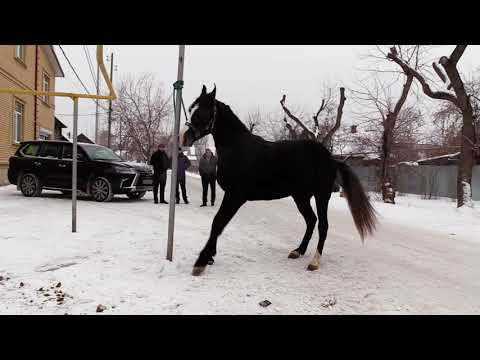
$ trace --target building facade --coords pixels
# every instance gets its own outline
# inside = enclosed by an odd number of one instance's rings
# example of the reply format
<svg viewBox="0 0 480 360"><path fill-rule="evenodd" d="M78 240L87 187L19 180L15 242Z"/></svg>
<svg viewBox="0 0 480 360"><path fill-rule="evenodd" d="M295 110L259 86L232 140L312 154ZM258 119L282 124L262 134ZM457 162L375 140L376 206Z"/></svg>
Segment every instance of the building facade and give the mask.
<svg viewBox="0 0 480 360"><path fill-rule="evenodd" d="M15 153L21 141L40 139L54 139L55 121L55 97L12 94L0 94L0 185L8 182L7 175L9 157ZM55 78L65 76L52 45L0 45L0 88L5 88L44 91L55 91Z"/></svg>

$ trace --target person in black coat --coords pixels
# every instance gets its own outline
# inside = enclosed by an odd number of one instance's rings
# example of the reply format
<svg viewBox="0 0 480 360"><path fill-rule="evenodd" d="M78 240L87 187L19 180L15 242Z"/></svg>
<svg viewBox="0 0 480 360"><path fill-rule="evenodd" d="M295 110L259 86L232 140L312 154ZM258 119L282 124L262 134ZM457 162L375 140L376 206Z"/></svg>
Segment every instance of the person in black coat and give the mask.
<svg viewBox="0 0 480 360"><path fill-rule="evenodd" d="M201 177L202 183L203 192L202 197L202 203L201 207L207 206L207 202L208 188L210 185L211 193L211 206L214 206L216 194L216 181L217 163L217 159L210 149L207 148L199 163L199 172Z"/></svg>
<svg viewBox="0 0 480 360"><path fill-rule="evenodd" d="M176 201L177 205L180 201L179 186L180 185L182 193L182 197L185 203L185 204L189 204L186 189L186 171L191 165L191 163L187 156L185 156L180 147L179 150L178 161L177 174L176 197Z"/></svg>
<svg viewBox="0 0 480 360"><path fill-rule="evenodd" d="M160 186L160 203L167 204L169 203L165 201L165 196L164 196L167 177L167 170L169 167L169 160L167 155L164 150L166 146L163 144L158 144L158 150L153 153L150 160L150 165L152 165L154 170L153 185L154 199L154 203L158 205L158 196L159 184Z"/></svg>

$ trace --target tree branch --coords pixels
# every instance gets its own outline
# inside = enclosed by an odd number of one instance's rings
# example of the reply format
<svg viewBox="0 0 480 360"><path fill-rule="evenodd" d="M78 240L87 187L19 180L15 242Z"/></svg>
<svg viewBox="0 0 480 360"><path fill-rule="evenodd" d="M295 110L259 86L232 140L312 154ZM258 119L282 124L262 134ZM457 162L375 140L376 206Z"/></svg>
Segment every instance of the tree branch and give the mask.
<svg viewBox="0 0 480 360"><path fill-rule="evenodd" d="M295 131L291 125L292 124L289 124L285 116L283 120L285 122L285 126L288 130L290 135L290 139L293 140L295 140L297 137L297 135Z"/></svg>
<svg viewBox="0 0 480 360"><path fill-rule="evenodd" d="M343 113L343 109L346 98L344 94L345 92L345 88L341 86L340 91L340 99L337 111L336 121L334 126L327 134L324 138L322 142L324 145L329 144L333 136L340 126Z"/></svg>
<svg viewBox="0 0 480 360"><path fill-rule="evenodd" d="M467 45L457 45L453 51L450 57L449 61L456 65L467 47Z"/></svg>
<svg viewBox="0 0 480 360"><path fill-rule="evenodd" d="M317 130L319 128L318 117L320 113L324 110L325 106L325 99L322 99L322 102L320 107L316 114L316 115L313 116L314 122Z"/></svg>
<svg viewBox="0 0 480 360"><path fill-rule="evenodd" d="M403 87L402 93L398 101L395 106L393 113L394 113L397 117L406 100L413 81L413 75L408 73L406 82Z"/></svg>
<svg viewBox="0 0 480 360"><path fill-rule="evenodd" d="M445 74L442 71L436 64L434 61L432 64L432 66L437 74L443 82L444 83L448 82L447 81Z"/></svg>
<svg viewBox="0 0 480 360"><path fill-rule="evenodd" d="M310 138L315 139L315 134L306 127L301 120L294 116L285 105L286 95L283 95L282 100L281 98L280 103L286 115L287 115L294 121L307 133ZM284 121L288 124L285 119Z"/></svg>
<svg viewBox="0 0 480 360"><path fill-rule="evenodd" d="M398 54L395 48L391 48L390 52L388 53L387 57L396 63L401 67L405 74L410 74L414 76L420 83L422 87L424 93L428 96L435 99L447 100L457 105L458 101L456 97L452 94L447 92L439 91L433 91L422 75L420 75L417 71L413 69L401 59L398 56Z"/></svg>

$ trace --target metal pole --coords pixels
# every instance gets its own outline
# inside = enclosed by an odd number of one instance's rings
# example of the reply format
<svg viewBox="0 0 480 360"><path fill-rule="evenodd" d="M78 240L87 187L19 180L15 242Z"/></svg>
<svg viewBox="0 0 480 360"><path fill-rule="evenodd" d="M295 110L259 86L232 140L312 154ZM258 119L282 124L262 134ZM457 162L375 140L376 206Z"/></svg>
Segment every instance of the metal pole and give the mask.
<svg viewBox="0 0 480 360"><path fill-rule="evenodd" d="M111 146L111 122L112 104L112 100L109 100L109 104L108 123L108 143L107 147L110 148ZM111 81L113 85L113 53L112 51L110 59L111 63L110 80Z"/></svg>
<svg viewBox="0 0 480 360"><path fill-rule="evenodd" d="M99 140L98 136L99 126L99 115L98 111L99 105L99 99L96 99L96 106L95 125L95 143L98 144ZM96 89L96 94L98 97L99 93L99 73L100 73L99 69L99 65L97 62L97 70Z"/></svg>
<svg viewBox="0 0 480 360"><path fill-rule="evenodd" d="M120 152L119 156L122 157L122 118L120 118L119 121L119 148Z"/></svg>
<svg viewBox="0 0 480 360"><path fill-rule="evenodd" d="M177 84L182 84L182 85L177 88L175 103L176 104L175 111L175 118L173 139L171 183L170 192L170 201L168 235L167 256L167 260L172 261L173 249L174 224L175 212L175 202L177 179L178 155L178 142L180 123L183 79L184 60L185 50L185 45L179 45L179 52L178 65Z"/></svg>
<svg viewBox="0 0 480 360"><path fill-rule="evenodd" d="M78 119L78 97L73 98L74 103L73 130L73 137L72 168L72 232L75 233L76 231L76 226L77 204L77 141Z"/></svg>

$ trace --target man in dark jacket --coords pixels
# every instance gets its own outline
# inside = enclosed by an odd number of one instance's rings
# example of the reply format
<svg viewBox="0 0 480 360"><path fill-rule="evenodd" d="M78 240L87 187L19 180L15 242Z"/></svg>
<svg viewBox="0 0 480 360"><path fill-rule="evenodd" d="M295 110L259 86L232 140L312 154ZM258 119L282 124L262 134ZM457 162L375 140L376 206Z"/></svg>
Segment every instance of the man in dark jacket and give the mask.
<svg viewBox="0 0 480 360"><path fill-rule="evenodd" d="M216 194L216 180L217 162L217 158L213 154L210 149L206 149L205 153L200 160L199 165L199 172L201 176L203 192L202 201L201 207L207 206L207 202L208 188L210 185L211 193L211 206L214 206Z"/></svg>
<svg viewBox="0 0 480 360"><path fill-rule="evenodd" d="M176 201L177 205L180 201L179 186L180 184L182 192L182 197L185 203L185 204L189 204L186 191L186 176L185 171L191 166L191 162L184 154L180 147L179 150L178 161L177 174L176 197Z"/></svg>
<svg viewBox="0 0 480 360"><path fill-rule="evenodd" d="M150 165L152 165L154 170L153 186L154 198L154 203L158 205L158 190L160 184L160 203L169 204L165 200L164 194L167 177L167 170L169 166L169 162L168 157L164 150L165 146L164 144L158 144L158 150L153 153L150 160Z"/></svg>

